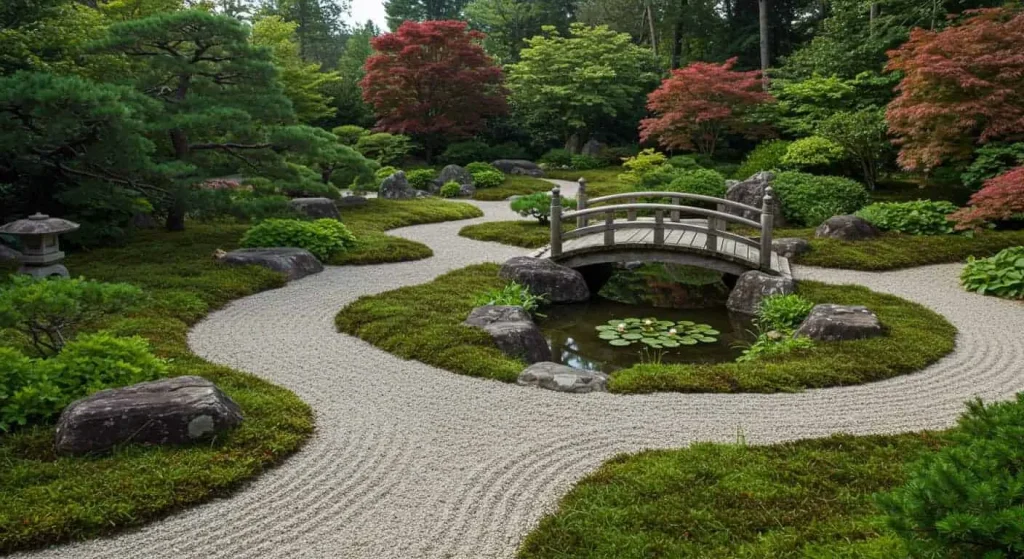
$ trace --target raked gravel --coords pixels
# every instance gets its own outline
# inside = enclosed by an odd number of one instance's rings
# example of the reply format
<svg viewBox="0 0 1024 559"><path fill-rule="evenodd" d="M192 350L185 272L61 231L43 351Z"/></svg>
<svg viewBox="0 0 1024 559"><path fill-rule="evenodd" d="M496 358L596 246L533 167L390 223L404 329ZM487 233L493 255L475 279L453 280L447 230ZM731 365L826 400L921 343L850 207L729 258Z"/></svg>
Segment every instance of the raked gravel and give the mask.
<svg viewBox="0 0 1024 559"><path fill-rule="evenodd" d="M920 373L864 385L782 394L732 394L570 395L457 375L413 361L406 361L336 331L332 319L341 308L360 296L427 282L445 272L479 262L497 262L528 251L459 237L457 231L469 223L515 217L504 203L480 203L487 216L476 220L417 226L391 232L430 245L436 256L424 261L357 267L333 267L282 288L239 299L195 326L189 339L194 352L210 360L247 371L293 390L316 410L317 431L299 453L229 498L213 501L116 537L63 546L23 556L91 558L462 558L471 559L512 557L521 539L577 480L617 453L684 446L695 441L735 442L739 433L750 443L763 444L840 433L889 433L951 426L968 398L1006 399L1024 388L1024 305L963 292L956 281L961 265L941 265L878 274L797 267L797 276L834 283L854 283L919 302L946 316L960 331L955 352Z"/></svg>

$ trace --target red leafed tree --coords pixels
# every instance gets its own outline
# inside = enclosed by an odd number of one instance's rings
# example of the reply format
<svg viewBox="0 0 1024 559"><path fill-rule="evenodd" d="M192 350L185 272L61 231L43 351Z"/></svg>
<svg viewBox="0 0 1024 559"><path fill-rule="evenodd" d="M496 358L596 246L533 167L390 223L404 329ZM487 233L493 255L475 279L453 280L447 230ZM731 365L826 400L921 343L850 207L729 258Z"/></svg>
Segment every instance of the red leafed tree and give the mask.
<svg viewBox="0 0 1024 559"><path fill-rule="evenodd" d="M978 10L962 24L939 31L913 30L908 41L899 48L888 53L890 58L887 69L902 71L904 76L897 89L899 96L888 105L886 117L891 131L901 149L898 161L904 168L928 170L948 160L967 158L977 144L999 139L1005 140L1024 136L1024 13L1003 9Z"/></svg>
<svg viewBox="0 0 1024 559"><path fill-rule="evenodd" d="M972 195L969 201L970 206L958 211L951 216L957 223L957 229L966 229L978 227L986 223L1010 219L1013 215L1024 213L1024 167L1017 167L986 181L982 189Z"/></svg>
<svg viewBox="0 0 1024 559"><path fill-rule="evenodd" d="M365 66L366 73L361 83L364 100L373 107L378 119L376 128L381 131L411 135L422 142L429 154L447 139L469 136L480 130L488 117L502 114L507 111L502 71L482 48L483 34L469 29L463 21L406 21L395 32L382 35L371 41L375 53L367 59Z"/></svg>
<svg viewBox="0 0 1024 559"><path fill-rule="evenodd" d="M731 70L737 61L735 57L722 64L698 62L672 72L672 76L664 80L659 88L648 96L647 109L657 116L642 120L640 126L640 140L656 139L661 146L670 149L695 150L711 156L720 137L726 133L736 133L754 137L766 132L764 127L753 123L746 118L750 110L760 104L772 101L772 97L763 91L759 71L740 72Z"/></svg>

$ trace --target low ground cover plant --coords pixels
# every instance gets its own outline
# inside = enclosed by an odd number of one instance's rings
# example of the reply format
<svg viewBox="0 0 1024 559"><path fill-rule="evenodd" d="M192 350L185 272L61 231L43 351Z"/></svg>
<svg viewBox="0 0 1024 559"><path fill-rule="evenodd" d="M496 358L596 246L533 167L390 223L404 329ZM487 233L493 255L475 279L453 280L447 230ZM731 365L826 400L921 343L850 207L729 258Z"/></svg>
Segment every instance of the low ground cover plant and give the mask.
<svg viewBox="0 0 1024 559"><path fill-rule="evenodd" d="M335 254L356 246L356 239L344 224L334 219L320 219L312 221L271 219L261 222L247 231L240 240L243 247L293 247L306 249L320 260L325 261Z"/></svg>
<svg viewBox="0 0 1024 559"><path fill-rule="evenodd" d="M984 258L969 257L961 275L961 282L965 289L981 294L1013 299L1024 299L1024 246L1004 249L992 257Z"/></svg>
<svg viewBox="0 0 1024 559"><path fill-rule="evenodd" d="M882 230L917 235L938 235L954 233L954 223L948 216L957 210L957 206L948 201L918 200L909 202L883 202L871 204L857 211L856 215L863 218Z"/></svg>

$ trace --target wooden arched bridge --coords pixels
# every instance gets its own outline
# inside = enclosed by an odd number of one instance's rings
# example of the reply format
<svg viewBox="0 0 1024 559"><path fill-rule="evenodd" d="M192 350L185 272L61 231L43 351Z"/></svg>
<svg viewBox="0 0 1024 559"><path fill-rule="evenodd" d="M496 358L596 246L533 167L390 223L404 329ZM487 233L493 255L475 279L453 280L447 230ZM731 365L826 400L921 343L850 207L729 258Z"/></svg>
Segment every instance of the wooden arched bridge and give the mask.
<svg viewBox="0 0 1024 559"><path fill-rule="evenodd" d="M715 197L680 192L631 192L587 199L585 180L580 179L576 211L563 212L559 187L552 189L550 224L551 244L532 254L572 268L601 264L635 262L661 262L696 266L736 275L752 270L783 276L791 276L788 260L772 251L773 216L774 201L772 189L766 189L761 208ZM757 231L757 237L749 237L727 230L730 223ZM575 230L563 231L562 222L577 223ZM708 207L688 205L684 202L698 202ZM741 215L730 213L729 209L737 210Z"/></svg>

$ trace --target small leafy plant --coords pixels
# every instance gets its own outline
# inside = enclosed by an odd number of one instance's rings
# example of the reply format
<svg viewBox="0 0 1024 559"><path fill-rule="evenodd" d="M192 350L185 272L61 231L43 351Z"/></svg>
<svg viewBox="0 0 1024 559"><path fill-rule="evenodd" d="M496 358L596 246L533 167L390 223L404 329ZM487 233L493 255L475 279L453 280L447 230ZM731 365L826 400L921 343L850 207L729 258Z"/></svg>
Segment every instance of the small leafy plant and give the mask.
<svg viewBox="0 0 1024 559"><path fill-rule="evenodd" d="M484 162L480 161L475 161L470 163L465 166L466 171L473 175L480 172L487 171L492 171L501 172L495 167L489 163Z"/></svg>
<svg viewBox="0 0 1024 559"><path fill-rule="evenodd" d="M335 253L347 250L355 245L356 239L343 223L334 219L321 219L310 221L279 219L268 219L249 229L240 240L243 247L293 247L306 249L321 261L327 260Z"/></svg>
<svg viewBox="0 0 1024 559"><path fill-rule="evenodd" d="M814 344L810 338L803 337L793 338L791 333L774 330L760 332L755 341L749 345L735 361L740 362L751 362L762 358L786 354L799 349L810 349Z"/></svg>
<svg viewBox="0 0 1024 559"><path fill-rule="evenodd" d="M492 188L500 186L504 182L505 178L504 174L496 170L484 170L482 171L472 172L473 183L476 188Z"/></svg>
<svg viewBox="0 0 1024 559"><path fill-rule="evenodd" d="M476 306L490 305L507 306L517 306L534 316L544 317L537 311L548 301L544 295L536 295L531 292L528 287L513 281L498 289L493 289L479 295L474 302Z"/></svg>
<svg viewBox="0 0 1024 559"><path fill-rule="evenodd" d="M428 190L432 181L437 177L437 172L433 169L416 169L405 172L407 180L412 187L418 190Z"/></svg>
<svg viewBox="0 0 1024 559"><path fill-rule="evenodd" d="M700 324L689 321L676 322L651 318L610 319L607 324L597 326L598 337L614 346L626 346L641 343L653 349L670 348L717 342L720 332L707 324Z"/></svg>
<svg viewBox="0 0 1024 559"><path fill-rule="evenodd" d="M390 166L383 166L373 173L377 181L381 181L395 173L399 171L396 167Z"/></svg>
<svg viewBox="0 0 1024 559"><path fill-rule="evenodd" d="M540 192L523 196L511 202L510 207L520 215L524 217L533 217L537 219L540 224L544 225L550 223L550 215L551 195L544 192ZM562 198L561 203L563 208L574 209L578 206L575 198Z"/></svg>
<svg viewBox="0 0 1024 559"><path fill-rule="evenodd" d="M788 295L774 295L763 299L759 307L757 320L760 327L767 331L776 330L790 333L796 330L813 309L814 303L796 294Z"/></svg>
<svg viewBox="0 0 1024 559"><path fill-rule="evenodd" d="M870 222L880 229L915 235L938 235L954 233L954 223L948 216L959 209L949 201L919 200L909 202L893 203L875 203L867 206L858 211L856 215Z"/></svg>
<svg viewBox="0 0 1024 559"><path fill-rule="evenodd" d="M1024 299L1024 247L1006 248L992 257L979 259L968 257L967 264L960 275L961 282L965 289L976 292L981 294L1013 299Z"/></svg>
<svg viewBox="0 0 1024 559"><path fill-rule="evenodd" d="M441 186L439 193L441 197L446 198L453 198L458 196L461 191L461 186L456 181L450 181Z"/></svg>

